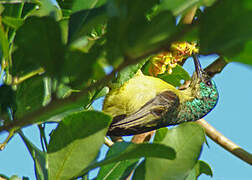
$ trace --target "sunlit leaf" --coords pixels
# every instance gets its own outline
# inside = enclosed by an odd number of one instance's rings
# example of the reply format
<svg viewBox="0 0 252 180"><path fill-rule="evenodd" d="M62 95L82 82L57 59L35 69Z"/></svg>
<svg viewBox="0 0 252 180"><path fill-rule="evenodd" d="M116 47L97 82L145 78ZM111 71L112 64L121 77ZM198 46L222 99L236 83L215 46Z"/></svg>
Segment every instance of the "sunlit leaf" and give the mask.
<svg viewBox="0 0 252 180"><path fill-rule="evenodd" d="M135 169L137 164L139 160L140 159L132 159L128 160L120 161L103 166L102 166L96 179L97 180L103 180L104 178L108 180L120 179L124 179L128 177L132 170L134 170L134 167Z"/></svg>
<svg viewBox="0 0 252 180"><path fill-rule="evenodd" d="M56 130L52 133L50 141L48 148L48 158L49 178L54 179L70 179L77 175L94 160L98 153L100 148L104 141L104 135L106 134L108 125L110 124L111 117L100 112L90 111L76 113L65 118L64 120L60 122Z"/></svg>
<svg viewBox="0 0 252 180"><path fill-rule="evenodd" d="M59 25L56 21L49 17L44 17L40 18L36 17L31 17L26 20L23 26L20 27L16 34L15 43L18 49L15 51L13 59L14 65L14 74L18 74L26 69L28 71L35 67L39 67L40 66L45 67L46 71L50 74L55 74L53 75L60 73L56 69L61 66L61 62L64 61L64 54L65 48L62 41L61 37L61 33Z"/></svg>
<svg viewBox="0 0 252 180"><path fill-rule="evenodd" d="M111 148L110 151L104 160L92 164L83 171L82 174L84 174L89 171L89 170L99 166L103 166L112 163L116 163L119 161L127 160L131 159L135 159L143 157L157 157L167 159L175 159L176 155L173 149L168 146L167 146L160 144L136 144L124 142L114 144Z"/></svg>
<svg viewBox="0 0 252 180"><path fill-rule="evenodd" d="M35 173L37 180L44 180L48 179L48 170L46 166L46 153L41 151L32 143L28 140L23 133L24 132L19 132L20 137L21 137L25 144L30 154L31 155L34 162L35 168Z"/></svg>
<svg viewBox="0 0 252 180"><path fill-rule="evenodd" d="M134 179L161 179L176 180L180 180L186 178L189 174L197 162L201 151L202 145L205 140L205 136L204 131L200 125L193 123L185 123L178 126L168 130L165 137L161 142L159 137L159 143L167 145L175 149L176 153L176 158L173 160L169 160L154 158L148 158L143 162L144 164L137 168L135 174Z"/></svg>

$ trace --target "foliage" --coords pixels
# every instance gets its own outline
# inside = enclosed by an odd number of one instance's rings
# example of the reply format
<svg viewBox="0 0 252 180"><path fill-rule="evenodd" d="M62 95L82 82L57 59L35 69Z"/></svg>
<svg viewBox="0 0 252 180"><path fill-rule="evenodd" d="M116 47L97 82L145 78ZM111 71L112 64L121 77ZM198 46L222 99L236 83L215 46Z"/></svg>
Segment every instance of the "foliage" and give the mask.
<svg viewBox="0 0 252 180"><path fill-rule="evenodd" d="M224 0L215 2L215 0L201 0L197 1L181 0L174 3L168 0L147 0L124 1L116 0L82 0L54 1L48 0L16 1L0 4L0 41L1 75L4 74L4 84L0 88L0 118L5 121L0 127L0 131L15 129L19 133L27 147L34 161L37 179L68 179L84 176L94 168L101 167L97 179L105 179L126 178L134 171L133 179L178 179L195 180L203 173L212 176L211 166L199 159L205 137L204 131L197 125L193 123L182 124L169 130L165 128L158 130L155 136L154 143L143 144L123 143L117 143L110 148L104 160L97 162L97 158L112 117L101 112L92 110L92 103L98 98L104 96L108 92L107 87L120 86L134 75L140 67L144 72L146 67L145 62L153 55L169 48L172 42L182 40L196 40L200 45L200 52L204 54L216 53L229 61L236 61L247 64L252 65L252 36L250 19L252 18L252 3L248 0L234 1ZM21 128L30 125L43 124L48 122L56 122L59 126L51 133L49 143L45 140L46 148L42 152L22 133ZM167 72L159 77L175 86L181 86L181 80L189 80L188 74L181 66L177 66L170 76ZM177 24L178 17L184 15L195 5L204 7L201 13L198 13L192 25ZM104 69L113 66L114 71L107 76Z"/></svg>

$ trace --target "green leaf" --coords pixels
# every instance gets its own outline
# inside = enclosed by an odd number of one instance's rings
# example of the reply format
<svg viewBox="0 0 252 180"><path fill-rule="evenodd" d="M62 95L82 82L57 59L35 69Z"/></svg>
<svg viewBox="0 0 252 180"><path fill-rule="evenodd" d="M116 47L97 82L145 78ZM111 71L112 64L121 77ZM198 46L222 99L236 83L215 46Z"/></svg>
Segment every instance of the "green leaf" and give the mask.
<svg viewBox="0 0 252 180"><path fill-rule="evenodd" d="M197 176L200 176L201 174L205 174L212 177L213 175L213 173L211 167L205 162L200 160L196 165L197 172Z"/></svg>
<svg viewBox="0 0 252 180"><path fill-rule="evenodd" d="M106 7L104 4L104 6L88 9L73 13L70 18L69 23L69 28L68 43L70 43L79 38L83 38L83 36L87 35L92 32L92 30L99 26L104 24L108 18L106 12Z"/></svg>
<svg viewBox="0 0 252 180"><path fill-rule="evenodd" d="M135 159L143 157L155 157L169 159L174 159L176 155L175 154L174 150L168 146L160 144L144 144L146 143L140 144L136 144L125 142L118 142L120 143L115 143L111 148L109 153L104 160L92 164L83 171L82 174L86 173L90 170L99 166L103 166L112 163L116 163L119 161L127 160L131 159Z"/></svg>
<svg viewBox="0 0 252 180"><path fill-rule="evenodd" d="M224 56L229 60L234 61L239 61L244 63L251 64L252 52L252 24L249 22L252 17L252 9L245 4L249 3L249 0L234 1L224 0L222 1L218 1L213 7L206 8L202 18L198 19L200 20L200 49L202 53L218 53Z"/></svg>
<svg viewBox="0 0 252 180"><path fill-rule="evenodd" d="M99 7L103 5L108 1L106 0L75 0L73 3L72 7L72 11L75 12L82 10L92 9L95 8Z"/></svg>
<svg viewBox="0 0 252 180"><path fill-rule="evenodd" d="M75 0L69 0L65 1L65 0L64 1L60 0L57 0L57 2L61 8L61 9L66 10L70 10L72 7L72 5Z"/></svg>
<svg viewBox="0 0 252 180"><path fill-rule="evenodd" d="M60 73L55 69L58 69L64 61L64 54L65 48L62 41L61 37L61 33L59 24L50 17L44 17L40 18L36 17L31 17L26 20L23 26L21 26L17 32L15 40L15 44L18 48L14 53L13 61L14 67L14 75L26 69L31 69L35 67L41 66L45 68L47 72L54 75Z"/></svg>
<svg viewBox="0 0 252 180"><path fill-rule="evenodd" d="M155 133L154 142L158 143L163 141L167 134L168 130L168 129L169 128L166 127L158 129L158 133Z"/></svg>
<svg viewBox="0 0 252 180"><path fill-rule="evenodd" d="M58 103L57 101L58 105L49 111L48 111L45 113L39 113L33 116L37 117L32 119L34 120L32 121L28 121L24 123L24 125L28 125L32 124L37 123L37 124L45 122L58 122L69 115L74 113L77 112L83 111L85 106L90 102L92 96L93 96L91 92L89 92L85 94L77 99L78 100L65 102L62 105L60 100ZM21 114L23 115L19 118L24 118L22 117L26 114ZM29 105L27 110L29 110L30 106ZM30 115L31 114L33 113L29 111ZM42 103L44 104L44 100ZM56 102L51 102L54 103Z"/></svg>
<svg viewBox="0 0 252 180"><path fill-rule="evenodd" d="M107 59L113 64L119 64L118 62L122 55L126 55L126 49L135 42L135 38L149 30L145 28L148 23L145 17L146 13L156 4L158 3L158 0L151 0L143 2L142 0L132 1L118 1L114 0L109 2L107 9L108 16L110 17L107 28L107 38L106 47L108 52L107 55ZM128 54L133 56L135 54ZM128 42L133 41L130 43Z"/></svg>
<svg viewBox="0 0 252 180"><path fill-rule="evenodd" d="M113 66L120 64L124 56L128 57L129 60L139 58L145 54L170 43L170 41L176 39L174 33L181 30L180 27L176 27L175 19L170 12L164 11L158 14L149 20L146 18L146 14L159 2L154 0L144 2L140 0L137 1L121 1L117 3L110 2L112 3L108 5L110 12L107 13L112 17L109 20L107 28L107 33L106 35L108 40L106 43L107 54L107 58ZM137 7L141 7L140 9Z"/></svg>
<svg viewBox="0 0 252 180"><path fill-rule="evenodd" d="M56 1L48 0L40 0L38 4L38 1L37 3L39 6L39 8L30 15L35 15L41 17L46 16L50 16L54 18L56 20L60 20L62 17L62 13L60 8L57 2Z"/></svg>
<svg viewBox="0 0 252 180"><path fill-rule="evenodd" d="M25 81L19 85L18 85L16 93L16 98L17 110L14 116L18 118L24 116L25 114L29 112L29 113L34 111L42 107L44 100L44 86L43 77L39 76L36 76Z"/></svg>
<svg viewBox="0 0 252 180"><path fill-rule="evenodd" d="M136 74L138 70L142 68L142 67L148 59L144 59L146 60L143 60L139 63L138 64L130 65L125 68L118 73L116 78L114 82L113 82L111 86L114 88L117 88L124 84L126 82L130 79Z"/></svg>
<svg viewBox="0 0 252 180"><path fill-rule="evenodd" d="M178 0L174 1L170 0L162 0L158 8L159 8L159 11L168 10L172 11L172 13L176 16L183 14L184 14L194 6L209 6L213 4L216 0L199 0L195 1L189 0Z"/></svg>
<svg viewBox="0 0 252 180"><path fill-rule="evenodd" d="M199 160L192 170L191 171L187 178L185 179L188 180L197 180L197 179L201 174L205 174L212 177L213 175L211 167L205 162L200 160Z"/></svg>
<svg viewBox="0 0 252 180"><path fill-rule="evenodd" d="M20 3L4 4L4 10L2 14L2 16L8 16L15 17L17 18L21 16L22 9L23 7L23 5L20 0ZM11 1L12 0L8 1L11 2Z"/></svg>
<svg viewBox="0 0 252 180"><path fill-rule="evenodd" d="M136 167L137 163L138 163L139 159L132 159L128 160L120 161L103 166L102 166L96 179L97 180L101 180L105 179L107 180L122 179L126 179L130 174Z"/></svg>
<svg viewBox="0 0 252 180"><path fill-rule="evenodd" d="M0 28L0 49L1 47L0 56L1 60L3 60L2 56L3 57L6 59L8 59L9 55L9 46L8 37L7 37L5 32L4 31L3 27L1 25ZM3 63L2 61L1 64Z"/></svg>
<svg viewBox="0 0 252 180"><path fill-rule="evenodd" d="M161 179L178 180L185 179L196 164L200 154L202 148L202 144L203 144L205 140L205 136L204 131L201 126L195 123L183 123L183 124L168 130L165 138L161 141L159 143L172 147L176 152L176 159L172 160L168 160L155 158L146 158L145 163L135 170L136 172L134 178L137 179ZM159 130L155 133L159 134Z"/></svg>
<svg viewBox="0 0 252 180"><path fill-rule="evenodd" d="M18 29L23 23L24 22L23 19L19 18L9 17L10 16L5 16L3 17L2 18L2 22L10 27L15 28L13 29Z"/></svg>
<svg viewBox="0 0 252 180"><path fill-rule="evenodd" d="M158 75L157 77L169 83L170 84L171 84L176 87L178 87L182 85L181 81L184 80L184 81L189 80L191 79L190 75L188 73L182 66L178 65L176 67L172 69L172 73L170 74L167 72L163 74ZM148 70L151 65L149 62L144 68L144 70L145 74L149 74L148 71Z"/></svg>
<svg viewBox="0 0 252 180"><path fill-rule="evenodd" d="M94 74L97 61L103 56L102 52L103 52L102 46L97 43L91 47L91 48L88 53L85 53L79 50L73 50L67 51L66 58L65 56L65 61L61 66L61 75L64 77L69 77L71 87L76 88L80 88L84 86L87 81L91 78L93 79Z"/></svg>
<svg viewBox="0 0 252 180"><path fill-rule="evenodd" d="M14 91L11 86L6 85L2 85L1 87L0 85L0 113L3 114L7 113L7 109L10 108L14 111L16 110L16 95Z"/></svg>
<svg viewBox="0 0 252 180"><path fill-rule="evenodd" d="M41 151L33 144L26 138L22 131L20 131L19 134L22 139L24 142L34 162L35 166L35 173L37 180L44 180L48 179L48 169L46 167L46 153L45 153Z"/></svg>
<svg viewBox="0 0 252 180"><path fill-rule="evenodd" d="M135 27L131 25L129 30L128 35L130 39L126 41L127 43L126 48L127 54L134 58L138 57L151 50L171 42L168 41L173 38L174 38L176 32L178 32L181 30L180 27L176 26L175 17L168 11L163 11L153 18L152 17L151 22L147 22L136 29L137 24L135 24ZM136 22L139 23L141 22Z"/></svg>
<svg viewBox="0 0 252 180"><path fill-rule="evenodd" d="M191 79L190 75L188 73L182 66L178 65L176 67L172 69L172 74L165 73L165 74L158 75L158 77L171 84L176 87L178 87L182 85L181 81L184 80L184 81L189 80Z"/></svg>
<svg viewBox="0 0 252 180"><path fill-rule="evenodd" d="M85 112L76 113L67 117L62 121L59 124L56 130L52 133L50 141L48 148L48 159L49 179L68 179L72 178L77 175L94 160L98 153L100 148L104 141L104 137L107 131L108 126L111 120L111 117L101 112L91 111L83 111Z"/></svg>

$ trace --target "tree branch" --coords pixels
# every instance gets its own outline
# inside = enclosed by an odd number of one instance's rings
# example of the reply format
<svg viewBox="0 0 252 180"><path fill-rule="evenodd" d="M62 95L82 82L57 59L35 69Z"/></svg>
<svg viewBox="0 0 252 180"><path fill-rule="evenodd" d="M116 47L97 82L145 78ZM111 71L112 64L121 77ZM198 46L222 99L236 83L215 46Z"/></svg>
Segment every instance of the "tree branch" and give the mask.
<svg viewBox="0 0 252 180"><path fill-rule="evenodd" d="M220 56L219 58L207 67L204 70L206 71L208 75L212 77L221 72L228 63L228 62L224 60L224 58Z"/></svg>
<svg viewBox="0 0 252 180"><path fill-rule="evenodd" d="M204 128L207 135L210 138L216 143L218 144L231 153L237 157L251 165L252 165L252 154L243 149L233 142L227 138L222 134L216 130L216 129L203 119L199 119L201 120L195 121Z"/></svg>

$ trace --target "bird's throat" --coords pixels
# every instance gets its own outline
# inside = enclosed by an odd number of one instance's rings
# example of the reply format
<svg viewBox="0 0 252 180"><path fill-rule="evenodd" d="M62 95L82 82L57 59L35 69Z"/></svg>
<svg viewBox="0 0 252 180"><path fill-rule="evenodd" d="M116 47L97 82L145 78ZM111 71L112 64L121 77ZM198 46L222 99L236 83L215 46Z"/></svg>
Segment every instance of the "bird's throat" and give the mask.
<svg viewBox="0 0 252 180"><path fill-rule="evenodd" d="M178 113L176 120L176 124L179 123L191 121L195 121L201 118L202 118L210 112L215 106L217 102L218 98L218 93L213 91L209 96L203 96L200 98L194 98L191 100L186 101L181 103L179 108L177 109L179 110ZM199 92L202 94L204 94L204 92Z"/></svg>

